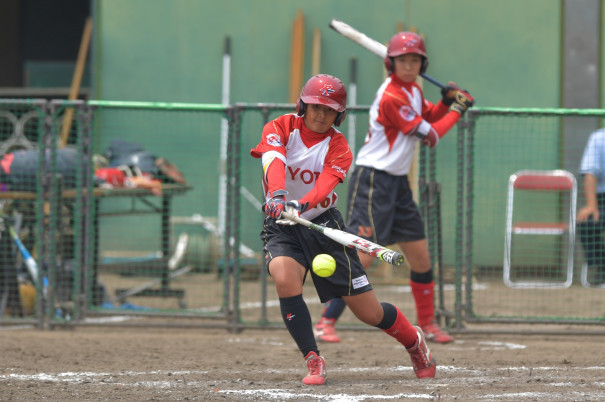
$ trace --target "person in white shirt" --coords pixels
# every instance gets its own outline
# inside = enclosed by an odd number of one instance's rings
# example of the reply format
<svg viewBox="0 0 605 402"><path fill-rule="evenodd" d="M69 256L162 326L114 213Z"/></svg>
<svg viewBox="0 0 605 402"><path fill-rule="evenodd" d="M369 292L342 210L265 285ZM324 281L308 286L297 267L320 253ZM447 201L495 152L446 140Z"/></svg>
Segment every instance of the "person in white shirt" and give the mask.
<svg viewBox="0 0 605 402"><path fill-rule="evenodd" d="M586 204L578 211L577 218L580 239L590 274L589 282L594 285L601 285L605 283L605 246L603 242L603 235L605 231L605 128L601 128L591 134L584 151L580 166L579 172L583 177L583 188Z"/></svg>

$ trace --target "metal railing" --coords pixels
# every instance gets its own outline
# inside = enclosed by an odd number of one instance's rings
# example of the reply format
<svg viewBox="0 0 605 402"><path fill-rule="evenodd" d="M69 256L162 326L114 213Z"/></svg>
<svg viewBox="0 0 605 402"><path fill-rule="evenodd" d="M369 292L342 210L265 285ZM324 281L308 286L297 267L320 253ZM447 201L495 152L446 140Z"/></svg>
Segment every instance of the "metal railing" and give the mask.
<svg viewBox="0 0 605 402"><path fill-rule="evenodd" d="M4 271L4 313L0 324L33 323L43 329L59 325L127 325L220 327L235 331L251 328L274 328L283 326L276 296L266 269L258 236L262 223L261 169L258 160L249 157L249 150L258 144L263 125L278 115L295 111L295 104L252 104L218 105L151 102L0 100L0 133L6 154L19 147L38 149L40 160L34 187L18 194L9 188L0 195L10 214L28 216L18 233L36 260L43 279L36 283L37 311L27 315L16 312L15 289L27 277L23 260L10 241L0 251L18 273L15 281ZM474 108L433 150L419 146L412 183L425 224L432 264L435 274L437 316L452 332L467 332L466 323L604 324L605 319L598 307L603 289L582 287L579 277L584 258L579 244L574 254L574 283L567 289L512 289L502 280L506 190L509 175L516 170L540 168L573 170L585 146L589 126L605 116L604 110ZM99 156L105 156L115 139L141 146L155 156L172 160L184 174L187 184L162 183L163 195L156 195L148 188L109 188L97 177ZM409 268L397 269L377 263L367 270L379 298L412 312L415 308L407 283ZM527 261L510 269L514 274L529 275L527 267L534 256L545 252L544 263L531 271L544 276L555 275L560 243L542 241L515 261ZM60 130L67 107L75 110L68 146L78 154L74 183L68 185L60 169ZM363 144L369 106L357 106L347 109L348 117L357 116L354 131L346 134L351 143ZM312 314L318 318L323 309L309 280L304 293ZM351 315L343 314L339 327L356 330L366 329ZM561 200L542 201L540 213L555 214L561 210ZM3 220L4 230L13 223L13 215ZM340 196L339 208L345 208L347 196ZM346 183L335 190L346 195ZM220 130L226 120L228 131Z"/></svg>

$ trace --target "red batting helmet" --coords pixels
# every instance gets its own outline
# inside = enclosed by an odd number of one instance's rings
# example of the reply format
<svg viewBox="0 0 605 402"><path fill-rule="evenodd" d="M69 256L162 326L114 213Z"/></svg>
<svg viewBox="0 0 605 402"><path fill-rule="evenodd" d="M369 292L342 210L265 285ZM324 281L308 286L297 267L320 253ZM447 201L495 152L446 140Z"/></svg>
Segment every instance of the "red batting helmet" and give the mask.
<svg viewBox="0 0 605 402"><path fill-rule="evenodd" d="M418 54L424 58L420 72L421 74L425 72L428 66L428 58L423 39L418 34L411 32L399 32L390 39L387 50L387 55L385 58L385 65L388 71L392 73L393 63L392 58L405 54Z"/></svg>
<svg viewBox="0 0 605 402"><path fill-rule="evenodd" d="M345 86L341 80L333 76L325 74L319 74L309 79L302 90L296 105L297 115L302 116L305 112L307 104L320 104L325 105L338 112L334 125L339 126L345 118L346 110L347 93Z"/></svg>

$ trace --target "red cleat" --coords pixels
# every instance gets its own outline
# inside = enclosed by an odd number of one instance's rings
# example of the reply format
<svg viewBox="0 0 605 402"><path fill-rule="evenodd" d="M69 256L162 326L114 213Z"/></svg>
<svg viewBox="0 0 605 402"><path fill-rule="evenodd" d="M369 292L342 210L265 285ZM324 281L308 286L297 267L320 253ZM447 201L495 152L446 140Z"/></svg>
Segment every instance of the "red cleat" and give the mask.
<svg viewBox="0 0 605 402"><path fill-rule="evenodd" d="M407 350L410 355L412 361L415 374L416 374L417 378L434 378L436 371L436 362L432 356L432 354L426 343L423 332L419 327L415 327L418 334L418 339L414 346L408 349Z"/></svg>
<svg viewBox="0 0 605 402"><path fill-rule="evenodd" d="M454 341L453 337L443 330L437 323L434 321L426 325L420 327L424 333L426 339L433 342L440 343L448 343Z"/></svg>
<svg viewBox="0 0 605 402"><path fill-rule="evenodd" d="M315 325L314 330L316 341L320 342L333 343L339 343L340 339L336 333L335 326L334 327L336 320L334 319L326 318L322 317L319 323Z"/></svg>
<svg viewBox="0 0 605 402"><path fill-rule="evenodd" d="M309 352L305 358L307 365L309 373L306 377L303 378L303 383L307 385L322 385L325 383L327 375L326 370L326 366L325 361L323 357L314 352Z"/></svg>

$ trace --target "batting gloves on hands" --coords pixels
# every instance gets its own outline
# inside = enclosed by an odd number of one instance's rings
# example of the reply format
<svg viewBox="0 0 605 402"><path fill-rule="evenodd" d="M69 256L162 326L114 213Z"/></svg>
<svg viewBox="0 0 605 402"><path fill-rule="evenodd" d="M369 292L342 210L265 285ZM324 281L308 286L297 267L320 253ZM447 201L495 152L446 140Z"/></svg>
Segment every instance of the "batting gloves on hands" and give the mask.
<svg viewBox="0 0 605 402"><path fill-rule="evenodd" d="M298 201L287 201L287 208L286 212L290 214L294 214L298 217L302 213L308 209L309 202L302 204ZM281 225L296 225L296 222L289 219L279 219L275 222Z"/></svg>
<svg viewBox="0 0 605 402"><path fill-rule="evenodd" d="M437 145L439 141L439 137L437 133L434 129L431 128L427 134L422 133L418 131L415 134L416 137L420 138L421 142L425 145L431 148L435 147Z"/></svg>
<svg viewBox="0 0 605 402"><path fill-rule="evenodd" d="M456 84L452 82L448 82L448 84L444 87L441 90L442 99L442 103L447 106L451 106L452 104L455 100L456 95L460 90L460 89Z"/></svg>
<svg viewBox="0 0 605 402"><path fill-rule="evenodd" d="M263 209L266 214L272 218L276 219L280 217L281 213L286 207L285 194L288 193L284 190L277 190L273 194L272 198L265 202Z"/></svg>
<svg viewBox="0 0 605 402"><path fill-rule="evenodd" d="M454 103L450 106L450 110L453 110L457 112L461 115L465 115L464 114L468 108L473 106L474 102L474 98L467 92L460 90L456 93Z"/></svg>

